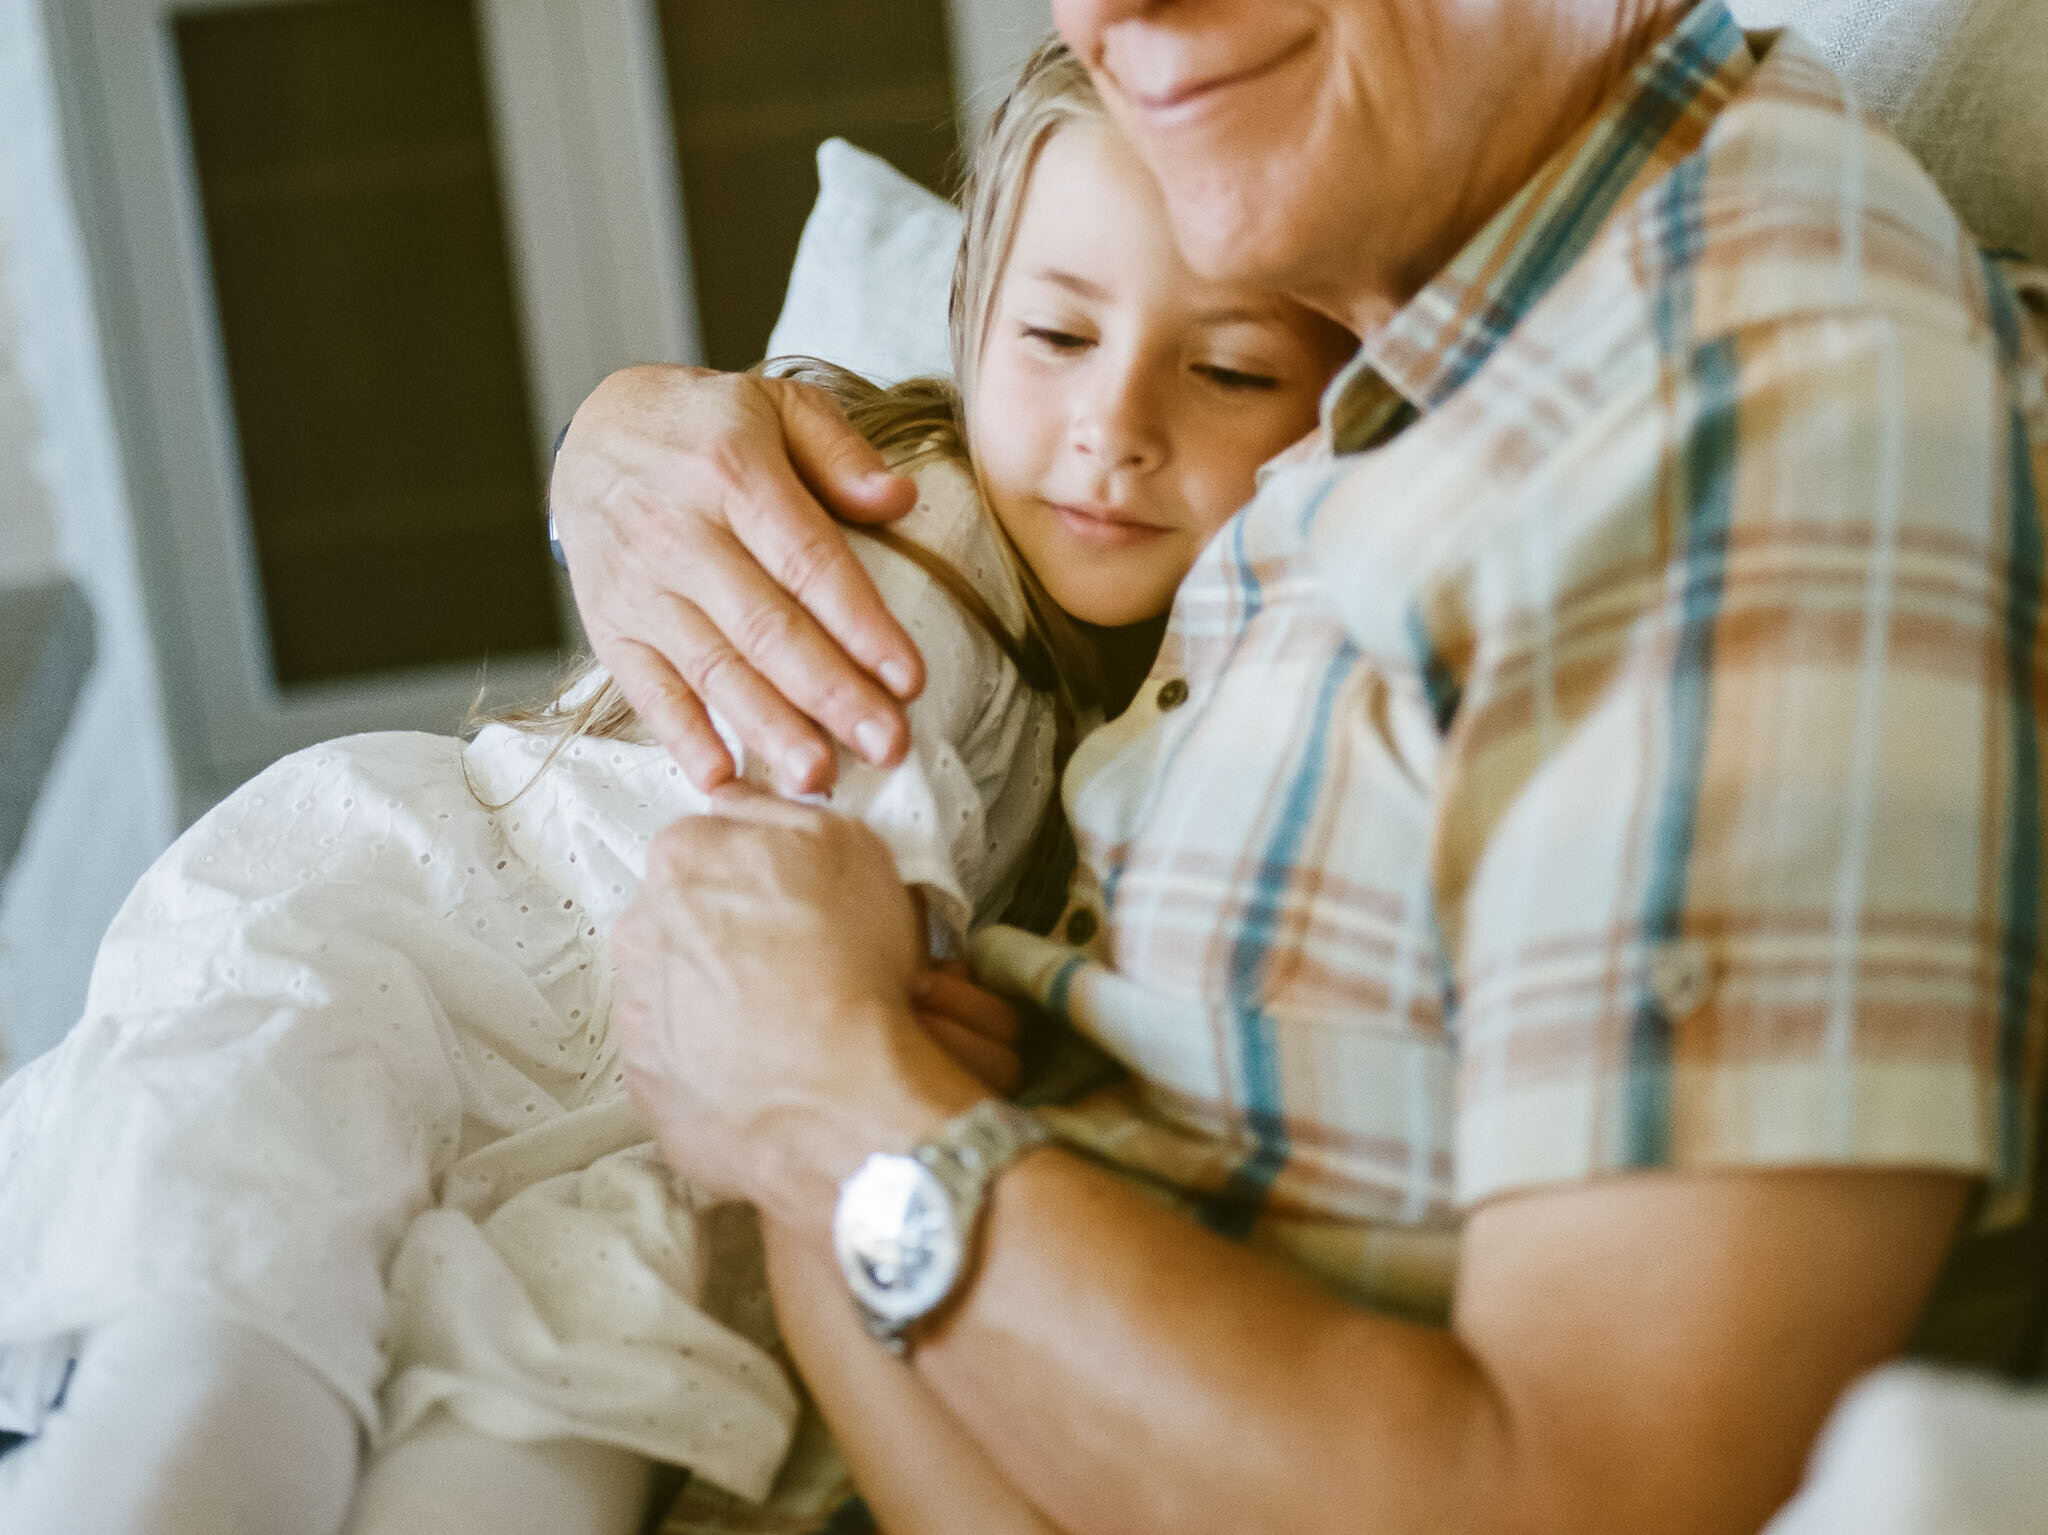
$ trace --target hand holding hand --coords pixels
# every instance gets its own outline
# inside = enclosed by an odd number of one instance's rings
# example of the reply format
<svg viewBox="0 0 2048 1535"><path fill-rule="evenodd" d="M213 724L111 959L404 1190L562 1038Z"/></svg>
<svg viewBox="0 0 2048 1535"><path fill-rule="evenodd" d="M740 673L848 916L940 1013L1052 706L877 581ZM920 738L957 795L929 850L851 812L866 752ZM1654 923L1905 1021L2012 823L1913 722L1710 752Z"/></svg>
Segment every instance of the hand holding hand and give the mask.
<svg viewBox="0 0 2048 1535"><path fill-rule="evenodd" d="M751 1199L775 1218L820 1225L841 1179L874 1149L904 1149L985 1094L981 1084L913 1023L909 992L923 960L912 904L881 841L864 824L734 787L720 794L721 815L680 820L655 839L642 889L613 932L618 980L613 1012L633 1097L673 1166L714 1194ZM948 989L943 1004L988 1023L986 1012Z"/></svg>
<svg viewBox="0 0 2048 1535"><path fill-rule="evenodd" d="M1020 1044L1023 1023L1018 1009L1006 999L975 984L964 961L953 960L926 970L913 977L911 993L914 1021L938 1045L992 1093L1005 1098L1016 1090L1022 1075Z"/></svg>
<svg viewBox="0 0 2048 1535"><path fill-rule="evenodd" d="M821 790L832 781L833 754L813 719L865 759L884 764L899 760L909 733L898 701L917 696L925 675L917 649L886 609L822 502L849 521L886 521L911 509L916 494L847 423L828 394L800 382L650 365L614 373L580 407L557 458L549 495L579 609L596 653L650 729L700 787L709 789L731 777L734 766L706 711L707 704L772 765L785 793Z"/></svg>

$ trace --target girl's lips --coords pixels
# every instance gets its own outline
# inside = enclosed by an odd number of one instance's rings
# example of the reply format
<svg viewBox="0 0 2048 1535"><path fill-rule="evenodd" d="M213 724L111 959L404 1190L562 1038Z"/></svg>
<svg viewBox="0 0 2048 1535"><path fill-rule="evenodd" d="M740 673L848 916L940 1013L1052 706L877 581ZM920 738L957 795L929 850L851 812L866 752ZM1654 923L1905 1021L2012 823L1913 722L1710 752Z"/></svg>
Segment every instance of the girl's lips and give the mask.
<svg viewBox="0 0 2048 1535"><path fill-rule="evenodd" d="M1105 549L1129 548L1163 536L1173 530L1123 517L1111 510L1064 503L1046 502L1064 531L1078 540Z"/></svg>

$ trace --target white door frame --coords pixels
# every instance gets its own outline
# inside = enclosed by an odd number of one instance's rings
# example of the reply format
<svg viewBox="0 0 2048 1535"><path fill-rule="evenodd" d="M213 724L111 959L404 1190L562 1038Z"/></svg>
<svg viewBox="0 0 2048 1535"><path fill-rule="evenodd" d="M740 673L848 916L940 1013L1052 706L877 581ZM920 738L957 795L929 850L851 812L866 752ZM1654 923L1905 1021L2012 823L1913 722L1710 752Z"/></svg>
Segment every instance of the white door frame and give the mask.
<svg viewBox="0 0 2048 1535"><path fill-rule="evenodd" d="M201 211L170 27L172 12L282 0L61 0L52 13L79 188L102 301L154 628L162 657L183 803L193 813L278 757L322 739L371 728L453 729L478 694L481 668L471 663L280 690L271 671ZM698 352L659 43L651 0L476 0L537 451L543 462L556 430L607 371L634 361L695 360ZM486 703L533 694L554 674L550 657L492 663Z"/></svg>

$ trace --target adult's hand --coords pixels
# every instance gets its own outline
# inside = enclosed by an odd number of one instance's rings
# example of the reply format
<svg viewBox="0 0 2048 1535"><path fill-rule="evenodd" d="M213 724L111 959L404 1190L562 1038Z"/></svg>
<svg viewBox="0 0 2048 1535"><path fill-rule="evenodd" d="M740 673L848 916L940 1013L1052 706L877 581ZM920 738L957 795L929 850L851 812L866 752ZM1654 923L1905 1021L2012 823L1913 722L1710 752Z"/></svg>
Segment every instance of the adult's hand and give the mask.
<svg viewBox="0 0 2048 1535"><path fill-rule="evenodd" d="M655 838L642 888L613 931L619 977L613 1010L631 1093L672 1166L711 1193L754 1201L770 1217L821 1230L841 1180L876 1148L907 1148L987 1090L912 1019L911 990L924 960L912 903L880 838L860 823L734 785L719 794L720 815L684 818Z"/></svg>
<svg viewBox="0 0 2048 1535"><path fill-rule="evenodd" d="M889 613L825 507L849 521L886 521L911 509L916 494L847 423L828 394L803 383L671 366L643 366L615 372L579 408L557 456L549 497L581 615L596 653L653 733L700 786L709 789L733 775L733 761L706 713L714 708L748 748L764 755L785 792L822 790L833 778L833 752L818 725L871 762L893 763L907 746L908 728L898 701L917 696L925 673L915 646Z"/></svg>

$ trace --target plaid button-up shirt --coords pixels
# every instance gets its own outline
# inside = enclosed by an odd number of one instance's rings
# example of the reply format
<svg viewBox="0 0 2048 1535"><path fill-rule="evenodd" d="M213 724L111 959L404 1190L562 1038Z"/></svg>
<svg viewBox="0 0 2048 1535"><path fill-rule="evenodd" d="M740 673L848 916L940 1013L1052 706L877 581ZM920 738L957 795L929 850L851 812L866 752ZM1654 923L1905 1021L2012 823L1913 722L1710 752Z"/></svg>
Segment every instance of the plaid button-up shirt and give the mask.
<svg viewBox="0 0 2048 1535"><path fill-rule="evenodd" d="M1066 1136L1363 1295L1429 1312L1447 1297L1460 1212L1497 1194L1642 1168L1854 1163L1951 1169L1985 1180L1987 1225L2025 1209L2042 1034L2042 532L2023 415L2040 411L2041 340L1921 170L1796 36L1745 38L1718 0L1705 0L1450 266L1369 342L1326 399L1322 449L1275 469L1186 580L1156 672L1133 710L1083 743L1065 787L1082 861L1068 927L1047 941L1000 929L979 942L984 972L1064 1015L1133 1074L1051 1112Z"/></svg>

